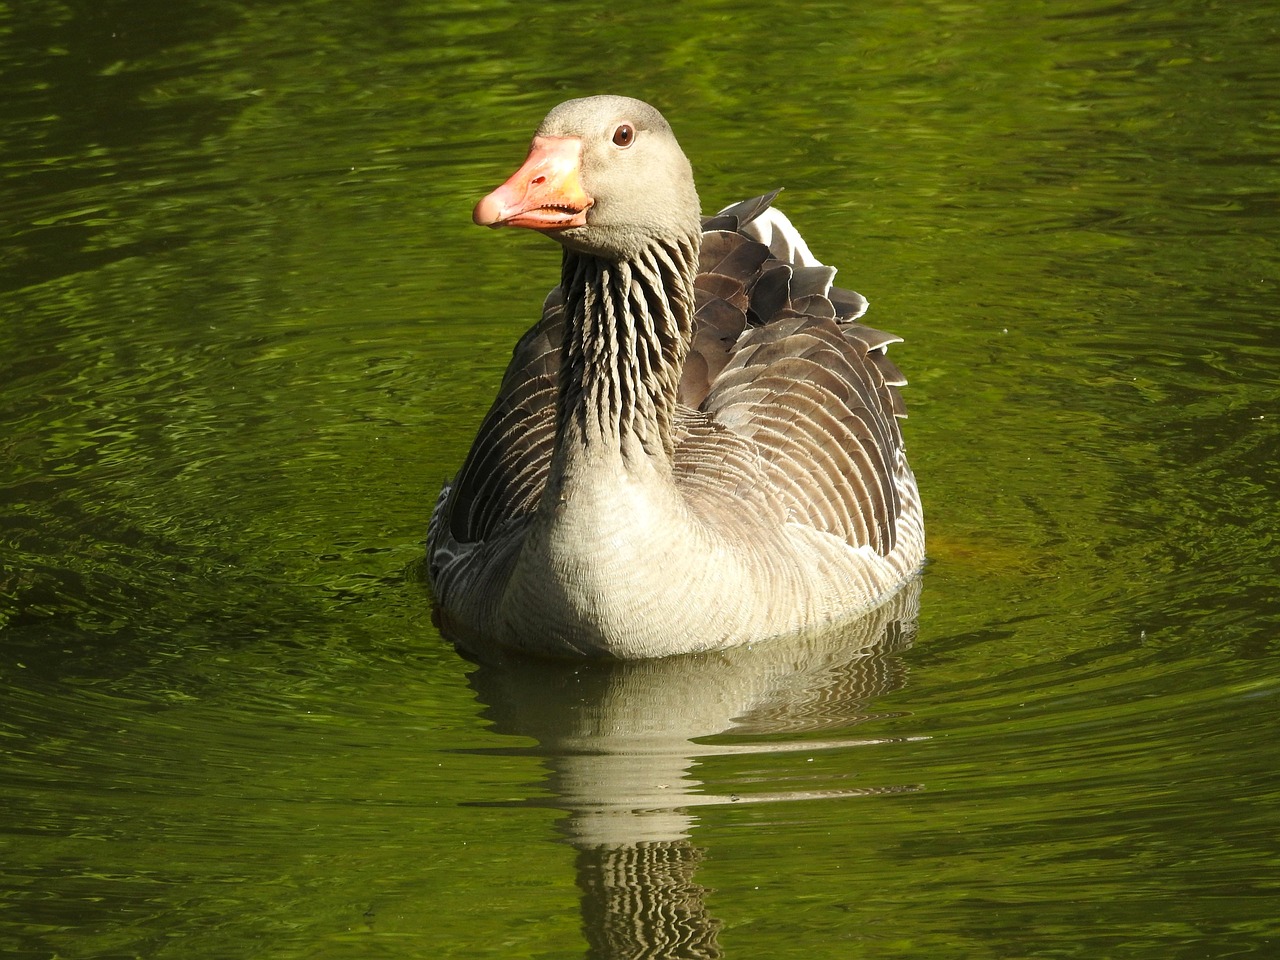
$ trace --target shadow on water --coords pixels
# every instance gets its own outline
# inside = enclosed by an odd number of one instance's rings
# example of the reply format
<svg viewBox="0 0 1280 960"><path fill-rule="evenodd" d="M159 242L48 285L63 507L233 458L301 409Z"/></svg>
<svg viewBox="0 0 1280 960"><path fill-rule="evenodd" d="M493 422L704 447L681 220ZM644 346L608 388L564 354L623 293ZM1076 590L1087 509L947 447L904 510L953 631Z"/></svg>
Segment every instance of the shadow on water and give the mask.
<svg viewBox="0 0 1280 960"><path fill-rule="evenodd" d="M698 820L691 810L708 805L809 800L914 790L914 785L722 795L704 793L696 769L700 759L721 755L847 748L865 743L849 735L850 728L871 718L870 701L903 685L906 670L896 655L909 648L915 635L921 585L917 580L861 621L827 633L718 652L651 661L572 664L503 656L481 661L469 679L497 733L536 740L536 747L512 749L542 757L548 769L546 798L523 802L564 810L563 831L576 850L583 925L591 959L720 957L719 924L707 903L709 892L694 879L705 852L690 839Z"/></svg>

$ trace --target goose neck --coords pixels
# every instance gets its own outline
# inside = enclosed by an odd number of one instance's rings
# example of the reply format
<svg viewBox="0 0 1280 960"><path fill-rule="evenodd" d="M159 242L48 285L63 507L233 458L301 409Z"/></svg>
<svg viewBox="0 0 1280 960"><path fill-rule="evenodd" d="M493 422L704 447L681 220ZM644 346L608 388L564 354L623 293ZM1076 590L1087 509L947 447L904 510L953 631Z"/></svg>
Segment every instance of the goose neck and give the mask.
<svg viewBox="0 0 1280 960"><path fill-rule="evenodd" d="M690 342L695 301L693 282L697 271L699 236L652 243L630 259L611 261L566 249L562 266L565 326L562 354L557 446L562 455L570 451L639 456L669 464L673 446L672 427L680 378Z"/></svg>

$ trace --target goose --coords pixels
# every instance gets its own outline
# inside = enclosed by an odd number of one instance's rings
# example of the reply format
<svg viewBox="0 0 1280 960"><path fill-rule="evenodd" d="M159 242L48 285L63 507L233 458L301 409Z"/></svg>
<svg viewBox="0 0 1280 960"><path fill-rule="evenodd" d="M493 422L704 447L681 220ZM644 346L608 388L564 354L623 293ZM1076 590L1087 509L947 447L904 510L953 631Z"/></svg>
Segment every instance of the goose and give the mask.
<svg viewBox="0 0 1280 960"><path fill-rule="evenodd" d="M494 401L460 470L439 494L427 531L427 570L441 632L465 647L516 650L557 658L642 659L705 651L834 628L875 608L915 576L924 562L923 510L897 419L906 416L898 389L905 381L885 351L901 339L859 323L868 301L833 284L835 269L818 261L788 219L771 205L778 191L732 205L703 220L689 162L659 110L631 97L595 96L562 102L542 120L520 169L473 208L478 226L523 228L546 235L562 246L560 283L545 299L541 318L518 340Z"/></svg>

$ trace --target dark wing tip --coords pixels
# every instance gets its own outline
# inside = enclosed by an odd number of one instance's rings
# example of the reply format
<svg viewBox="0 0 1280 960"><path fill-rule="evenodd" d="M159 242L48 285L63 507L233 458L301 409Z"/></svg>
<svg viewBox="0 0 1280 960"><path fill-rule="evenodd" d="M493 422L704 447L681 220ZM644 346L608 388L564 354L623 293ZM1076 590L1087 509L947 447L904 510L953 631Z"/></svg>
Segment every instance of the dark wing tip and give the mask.
<svg viewBox="0 0 1280 960"><path fill-rule="evenodd" d="M702 222L704 231L715 230L726 230L735 232L755 219L768 208L784 188L777 188L771 192L730 205L711 217L704 218Z"/></svg>

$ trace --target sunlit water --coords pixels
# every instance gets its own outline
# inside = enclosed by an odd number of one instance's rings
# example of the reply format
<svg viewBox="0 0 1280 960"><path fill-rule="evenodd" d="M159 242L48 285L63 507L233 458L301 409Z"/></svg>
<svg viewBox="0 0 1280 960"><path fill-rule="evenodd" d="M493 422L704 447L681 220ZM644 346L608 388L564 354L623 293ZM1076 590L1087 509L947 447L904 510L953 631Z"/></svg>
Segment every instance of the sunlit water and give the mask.
<svg viewBox="0 0 1280 960"><path fill-rule="evenodd" d="M0 799L0 953L7 957L631 957L1269 957L1280 951L1277 447L1280 437L1280 187L1280 18L1268 3L874 4L749 12L736 5L511 7L502 5L33 2L0 5L0 205ZM908 444L926 500L931 560L920 589L838 639L627 667L470 664L438 637L414 566L438 485L459 465L508 355L556 276L557 251L541 238L492 235L469 226L470 204L513 169L538 118L564 96L607 91L647 97L665 110L693 161L707 210L782 184L782 206L872 306L872 321L907 338L893 350L910 378Z"/></svg>

